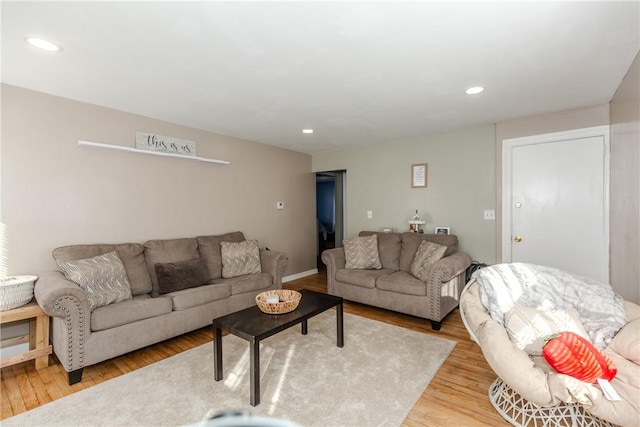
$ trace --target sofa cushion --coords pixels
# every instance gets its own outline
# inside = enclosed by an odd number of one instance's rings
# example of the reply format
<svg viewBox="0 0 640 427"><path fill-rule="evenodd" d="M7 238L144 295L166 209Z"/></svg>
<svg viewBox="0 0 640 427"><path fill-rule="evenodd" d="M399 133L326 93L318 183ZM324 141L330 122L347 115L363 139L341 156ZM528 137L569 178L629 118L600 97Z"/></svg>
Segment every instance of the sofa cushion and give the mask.
<svg viewBox="0 0 640 427"><path fill-rule="evenodd" d="M231 289L231 295L234 295L249 292L262 290L271 287L273 284L273 278L270 274L264 273L260 273L256 274L246 275L232 278L220 278L213 281L215 283L220 283L229 285Z"/></svg>
<svg viewBox="0 0 640 427"><path fill-rule="evenodd" d="M530 355L538 356L542 355L542 350L544 343L544 338L553 334L564 331L568 331L573 332L589 340L588 334L581 323L579 313L575 310L555 310L541 311L534 308L515 306L510 311L505 314L505 328L513 345L517 348L526 352Z"/></svg>
<svg viewBox="0 0 640 427"><path fill-rule="evenodd" d="M155 265L159 288L159 293L164 294L202 285L208 282L208 273L206 265L206 261L202 258L196 258L194 259L172 263L159 263Z"/></svg>
<svg viewBox="0 0 640 427"><path fill-rule="evenodd" d="M231 294L230 286L226 284L209 284L165 294L164 296L170 298L172 302L173 311L180 311L211 302L221 300L229 297Z"/></svg>
<svg viewBox="0 0 640 427"><path fill-rule="evenodd" d="M402 233L402 245L399 264L399 270L410 272L411 265L414 259L420 243L424 240L439 244L440 245L447 246L447 250L444 255L444 258L456 252L458 241L457 236L453 235L422 234L410 232Z"/></svg>
<svg viewBox="0 0 640 427"><path fill-rule="evenodd" d="M172 308L171 300L168 298L151 298L149 294L133 297L135 298L107 306L98 308L91 313L91 330L95 332L120 326L142 320L170 313Z"/></svg>
<svg viewBox="0 0 640 427"><path fill-rule="evenodd" d="M209 273L209 280L216 279L222 277L222 265L221 242L240 242L245 240L244 233L237 231L215 236L200 236L196 238L198 245L198 250L202 257L206 260Z"/></svg>
<svg viewBox="0 0 640 427"><path fill-rule="evenodd" d="M395 271L389 269L371 270L341 269L336 271L335 278L337 281L357 286L368 288L374 288L379 277L391 274Z"/></svg>
<svg viewBox="0 0 640 427"><path fill-rule="evenodd" d="M365 236L376 235L378 242L378 249L380 262L383 269L399 270L399 263L401 248L401 233L389 233L369 231L361 231L358 236Z"/></svg>
<svg viewBox="0 0 640 427"><path fill-rule="evenodd" d="M122 244L108 244L76 245L66 246L54 249L52 255L58 265L63 262L72 261L89 258L111 252L115 250L124 265L131 288L131 292L133 296L149 293L152 289L152 285L151 278L147 269L144 252L145 248L142 244L134 243L124 243Z"/></svg>
<svg viewBox="0 0 640 427"><path fill-rule="evenodd" d="M379 277L376 283L376 287L381 290L390 291L402 294L420 296L426 296L427 291L425 283L406 272L398 271L388 275Z"/></svg>
<svg viewBox="0 0 640 427"><path fill-rule="evenodd" d="M155 265L159 263L169 263L188 260L198 258L197 243L196 239L192 238L183 238L181 239L159 240L152 240L148 241L144 244L145 248L145 254L147 269L151 278L153 287L151 293L154 297L159 296L159 286L155 269Z"/></svg>
<svg viewBox="0 0 640 427"><path fill-rule="evenodd" d="M378 269L382 268L379 256L377 239L377 235L374 234L369 236L357 236L343 240L344 251L345 255L345 269Z"/></svg>
<svg viewBox="0 0 640 427"><path fill-rule="evenodd" d="M64 262L58 265L68 279L72 281L82 288L87 296L91 310L117 302L126 300L132 298L130 286L124 266L117 253L114 251L106 254L84 259Z"/></svg>
<svg viewBox="0 0 640 427"><path fill-rule="evenodd" d="M627 323L616 335L607 348L614 351L625 358L634 362L635 364L640 365L640 318L637 318Z"/></svg>
<svg viewBox="0 0 640 427"><path fill-rule="evenodd" d="M426 282L432 265L443 257L448 247L424 240L420 244L416 252L416 254L410 268L410 271L412 275L421 280Z"/></svg>
<svg viewBox="0 0 640 427"><path fill-rule="evenodd" d="M222 278L231 278L245 275L261 273L260 251L257 240L247 240L240 242L221 242L222 266Z"/></svg>

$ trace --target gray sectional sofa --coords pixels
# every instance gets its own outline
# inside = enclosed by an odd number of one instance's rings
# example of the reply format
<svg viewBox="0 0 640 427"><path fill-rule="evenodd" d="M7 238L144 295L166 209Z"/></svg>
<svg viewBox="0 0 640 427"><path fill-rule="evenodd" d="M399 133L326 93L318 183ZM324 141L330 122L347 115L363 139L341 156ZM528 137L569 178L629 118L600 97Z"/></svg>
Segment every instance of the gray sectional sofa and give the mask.
<svg viewBox="0 0 640 427"><path fill-rule="evenodd" d="M289 259L281 252L258 249L256 241L246 241L242 232L232 232L224 235L165 240L151 240L143 244L134 243L79 245L61 247L53 250L53 256L61 271L51 271L40 274L34 289L36 301L51 318L51 338L54 352L69 375L69 384L81 381L83 368L126 353L208 325L215 318L254 305L256 295L264 290L282 288L282 277ZM101 297L99 288L83 288L66 277L76 278L83 269L83 263L101 260L109 253L112 257L114 250L124 267L130 288L130 294L119 289L115 292L118 302L110 302ZM254 262L244 261L233 264L231 258L223 263L223 245L231 247L242 242L255 243ZM111 274L113 268L100 266L90 274ZM253 270L247 275L241 270L250 265Z"/></svg>
<svg viewBox="0 0 640 427"><path fill-rule="evenodd" d="M454 235L421 234L412 232L398 233L389 233L361 231L359 237L376 235L381 269L352 269L346 268L345 248L337 248L324 251L321 256L323 262L327 267L328 292L348 300L399 312L431 320L432 329L439 330L444 317L459 305L460 295L465 283L465 273L471 262L470 255L457 250L458 238ZM412 274L411 267L419 247L423 240L448 247L443 257L431 265L426 272L426 280L421 280Z"/></svg>

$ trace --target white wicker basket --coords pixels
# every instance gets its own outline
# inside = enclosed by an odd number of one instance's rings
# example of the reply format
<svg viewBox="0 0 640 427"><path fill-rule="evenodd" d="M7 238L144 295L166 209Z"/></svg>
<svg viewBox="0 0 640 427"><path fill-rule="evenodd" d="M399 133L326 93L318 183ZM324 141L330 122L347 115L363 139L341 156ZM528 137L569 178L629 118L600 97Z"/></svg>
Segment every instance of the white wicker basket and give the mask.
<svg viewBox="0 0 640 427"><path fill-rule="evenodd" d="M583 407L578 404L564 403L549 407L541 407L525 399L503 382L501 378L497 378L489 387L488 393L490 401L498 413L513 426L532 427L616 427L616 426L585 411Z"/></svg>
<svg viewBox="0 0 640 427"><path fill-rule="evenodd" d="M37 276L27 275L22 276L15 276L0 278L0 311L4 311L22 306L28 303L33 299L34 293L34 283L37 279Z"/></svg>

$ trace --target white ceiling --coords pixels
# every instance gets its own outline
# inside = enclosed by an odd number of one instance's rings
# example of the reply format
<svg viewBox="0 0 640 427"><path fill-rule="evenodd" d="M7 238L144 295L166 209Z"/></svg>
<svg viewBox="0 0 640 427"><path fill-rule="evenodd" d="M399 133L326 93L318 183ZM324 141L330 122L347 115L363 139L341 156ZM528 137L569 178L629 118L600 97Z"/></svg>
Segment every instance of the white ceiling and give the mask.
<svg viewBox="0 0 640 427"><path fill-rule="evenodd" d="M399 1L385 2L337 1L329 2L2 2L2 82L228 135L312 154L371 144L385 143L450 129L545 113L608 103L640 48L640 2L491 2ZM62 53L52 54L40 51L23 42L28 35L37 35L63 45ZM468 96L463 90L474 85L486 86L484 94ZM303 127L316 129L313 135L301 134Z"/></svg>

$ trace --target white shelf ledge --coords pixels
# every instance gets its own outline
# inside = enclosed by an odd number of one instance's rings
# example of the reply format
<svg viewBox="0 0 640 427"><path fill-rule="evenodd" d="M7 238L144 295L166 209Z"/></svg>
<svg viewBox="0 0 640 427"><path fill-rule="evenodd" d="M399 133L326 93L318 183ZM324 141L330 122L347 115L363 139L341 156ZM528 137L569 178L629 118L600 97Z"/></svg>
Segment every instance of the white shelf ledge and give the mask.
<svg viewBox="0 0 640 427"><path fill-rule="evenodd" d="M206 162L229 165L230 163L229 161L205 158L201 157L184 155L172 153L159 152L153 151L142 150L130 147L108 144L86 141L82 140L78 140L78 145L90 146L131 152L155 155L180 158L199 161Z"/></svg>

